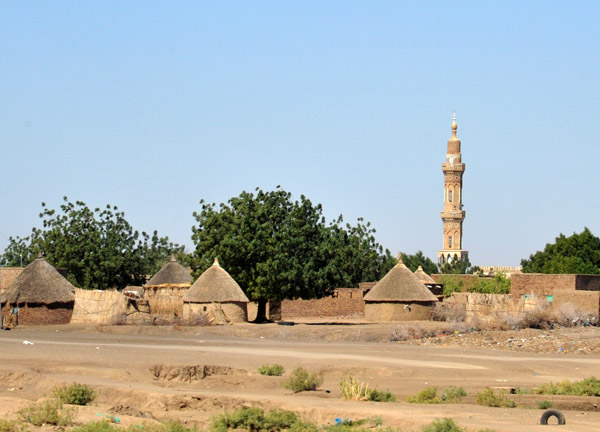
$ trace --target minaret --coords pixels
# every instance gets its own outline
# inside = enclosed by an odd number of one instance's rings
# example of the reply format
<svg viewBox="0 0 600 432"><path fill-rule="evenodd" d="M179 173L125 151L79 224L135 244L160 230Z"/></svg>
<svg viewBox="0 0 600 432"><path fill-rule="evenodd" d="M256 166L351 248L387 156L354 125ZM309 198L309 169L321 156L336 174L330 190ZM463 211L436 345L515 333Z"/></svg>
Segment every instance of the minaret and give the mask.
<svg viewBox="0 0 600 432"><path fill-rule="evenodd" d="M441 218L443 222L443 249L438 252L438 260L439 266L457 260L466 260L468 257L468 252L463 249L463 223L466 213L463 209L462 179L465 167L461 160L461 141L456 137L457 129L456 116L454 112L452 126L452 136L448 142L447 149L446 162L442 164L442 169L444 176L444 209L441 213Z"/></svg>

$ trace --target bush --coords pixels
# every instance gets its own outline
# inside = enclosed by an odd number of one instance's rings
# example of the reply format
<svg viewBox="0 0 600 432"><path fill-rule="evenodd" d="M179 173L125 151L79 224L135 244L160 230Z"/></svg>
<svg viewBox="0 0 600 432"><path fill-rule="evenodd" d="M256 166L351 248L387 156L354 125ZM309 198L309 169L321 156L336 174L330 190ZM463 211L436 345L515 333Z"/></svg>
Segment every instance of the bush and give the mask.
<svg viewBox="0 0 600 432"><path fill-rule="evenodd" d="M427 388L419 392L416 396L412 396L407 398L407 402L412 403L434 404L441 403L441 399L437 397L437 387L427 387Z"/></svg>
<svg viewBox="0 0 600 432"><path fill-rule="evenodd" d="M0 419L0 432L25 432L29 431L27 425L23 423L16 420L10 420Z"/></svg>
<svg viewBox="0 0 600 432"><path fill-rule="evenodd" d="M478 277L475 285L469 288L468 291L471 292L489 294L510 294L511 282L504 273L498 273L492 278L484 278Z"/></svg>
<svg viewBox="0 0 600 432"><path fill-rule="evenodd" d="M448 275L441 275L439 283L444 284L443 293L444 296L450 296L454 292L462 292L464 287L464 280L460 277Z"/></svg>
<svg viewBox="0 0 600 432"><path fill-rule="evenodd" d="M348 380L342 378L339 385L343 399L352 400L369 400L371 395L372 390L369 389L369 385L359 382L351 373Z"/></svg>
<svg viewBox="0 0 600 432"><path fill-rule="evenodd" d="M536 390L536 394L565 395L588 396L600 396L600 381L594 377L590 377L580 381L572 382L565 380L557 384L551 383L543 385Z"/></svg>
<svg viewBox="0 0 600 432"><path fill-rule="evenodd" d="M73 418L76 412L74 408L64 408L62 402L56 399L50 399L37 403L33 403L17 412L21 419L35 426L41 426L45 424L60 426L71 426L73 422Z"/></svg>
<svg viewBox="0 0 600 432"><path fill-rule="evenodd" d="M53 390L53 393L55 397L65 404L78 405L82 406L87 404L94 400L96 394L94 390L84 384L75 383L69 386L58 387Z"/></svg>
<svg viewBox="0 0 600 432"><path fill-rule="evenodd" d="M516 407L516 403L512 400L502 393L497 393L493 390L489 388L477 393L477 404L490 407L501 407L512 408Z"/></svg>
<svg viewBox="0 0 600 432"><path fill-rule="evenodd" d="M467 392L461 387L450 386L443 392L440 398L443 403L459 403L463 397L467 397Z"/></svg>
<svg viewBox="0 0 600 432"><path fill-rule="evenodd" d="M466 315L466 308L464 304L460 304L448 303L441 302L436 304L433 310L433 314L432 318L436 321L451 322L457 323L460 322L464 322Z"/></svg>
<svg viewBox="0 0 600 432"><path fill-rule="evenodd" d="M264 365L260 368L258 370L259 373L263 375L272 376L279 376L283 375L284 371L284 367L282 365L276 364L272 364L274 365Z"/></svg>
<svg viewBox="0 0 600 432"><path fill-rule="evenodd" d="M380 391L376 389L373 389L370 394L369 396L369 400L371 401L382 402L395 402L396 398L391 392L387 391Z"/></svg>
<svg viewBox="0 0 600 432"><path fill-rule="evenodd" d="M553 405L554 404L550 401L548 400L544 400L537 403L539 409L548 409L552 407Z"/></svg>
<svg viewBox="0 0 600 432"><path fill-rule="evenodd" d="M197 432L198 430L194 427L190 428L184 425L178 421L166 421L166 422L157 424L155 423L144 423L141 425L137 425L128 427L126 431L129 432ZM115 431L120 431L120 429L113 426ZM106 431L99 430L98 432L109 432L108 430ZM95 431L88 431L91 432L97 432Z"/></svg>
<svg viewBox="0 0 600 432"><path fill-rule="evenodd" d="M84 424L84 425L73 428L70 432L115 432L119 430L116 427L110 423L106 421L99 421L97 422L93 422Z"/></svg>
<svg viewBox="0 0 600 432"><path fill-rule="evenodd" d="M443 419L437 419L429 425L423 427L422 431L425 432L465 432L465 429L459 427L453 420L449 418Z"/></svg>
<svg viewBox="0 0 600 432"><path fill-rule="evenodd" d="M250 431L272 431L274 432L286 430L293 431L317 431L316 426L302 421L299 417L297 413L287 410L271 410L266 416L262 409L255 407L244 407L233 413L224 413L214 418L211 423L211 430L218 432L226 432L231 430L242 429Z"/></svg>
<svg viewBox="0 0 600 432"><path fill-rule="evenodd" d="M303 367L297 367L292 373L289 379L284 383L284 387L290 389L295 393L305 391L315 390L322 384L323 378L315 373L309 374Z"/></svg>

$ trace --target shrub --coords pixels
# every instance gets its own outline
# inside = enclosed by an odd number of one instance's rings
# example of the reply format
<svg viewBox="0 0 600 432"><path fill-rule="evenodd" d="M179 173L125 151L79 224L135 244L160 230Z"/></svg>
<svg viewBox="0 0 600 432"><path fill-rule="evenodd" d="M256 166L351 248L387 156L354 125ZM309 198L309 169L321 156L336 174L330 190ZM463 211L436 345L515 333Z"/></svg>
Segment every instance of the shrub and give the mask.
<svg viewBox="0 0 600 432"><path fill-rule="evenodd" d="M477 404L490 407L501 407L512 408L516 407L516 403L512 400L502 393L497 393L493 390L489 388L477 393Z"/></svg>
<svg viewBox="0 0 600 432"><path fill-rule="evenodd" d="M554 404L550 401L548 400L544 400L537 403L539 409L548 409L552 407L553 405Z"/></svg>
<svg viewBox="0 0 600 432"><path fill-rule="evenodd" d="M478 277L476 284L468 289L469 292L481 293L490 294L510 294L511 282L504 273L498 273L492 278L484 278Z"/></svg>
<svg viewBox="0 0 600 432"><path fill-rule="evenodd" d="M371 401L382 402L395 402L396 398L391 392L387 391L380 391L376 389L373 389L370 394L369 396L369 400Z"/></svg>
<svg viewBox="0 0 600 432"><path fill-rule="evenodd" d="M412 396L407 398L407 402L412 403L434 404L441 403L441 399L437 397L437 387L427 387L427 388L419 392L416 396Z"/></svg>
<svg viewBox="0 0 600 432"><path fill-rule="evenodd" d="M580 381L572 382L565 380L557 384L551 383L543 385L536 390L536 394L565 395L588 396L600 396L600 381L594 377L590 377Z"/></svg>
<svg viewBox="0 0 600 432"><path fill-rule="evenodd" d="M437 419L429 425L423 427L422 431L425 432L465 432L465 429L459 427L453 420L449 418L443 419Z"/></svg>
<svg viewBox="0 0 600 432"><path fill-rule="evenodd" d="M309 423L302 422L297 413L287 410L271 410L266 416L262 409L255 407L244 407L233 413L224 413L214 418L211 423L211 430L218 432L226 432L230 430L243 429L250 431L271 431L275 432L280 431L287 430L299 432L302 431L317 431L316 426Z"/></svg>
<svg viewBox="0 0 600 432"><path fill-rule="evenodd" d="M520 387L515 387L515 389L514 393L520 395L530 394L533 392L529 389L528 389Z"/></svg>
<svg viewBox="0 0 600 432"><path fill-rule="evenodd" d="M198 430L194 427L190 428L184 425L178 421L166 421L166 422L157 424L155 423L144 423L140 425L131 426L126 429L127 432L197 432ZM113 426L115 432L121 430ZM109 431L104 431L100 430L98 432L111 432ZM97 431L88 431L91 432L95 432Z"/></svg>
<svg viewBox="0 0 600 432"><path fill-rule="evenodd" d="M104 421L99 421L97 422L91 422L74 428L69 432L115 432L118 430L115 426L108 422Z"/></svg>
<svg viewBox="0 0 600 432"><path fill-rule="evenodd" d="M443 403L459 403L463 397L467 397L467 392L461 387L450 386L443 392L440 398Z"/></svg>
<svg viewBox="0 0 600 432"><path fill-rule="evenodd" d="M466 315L466 308L464 304L452 303L446 303L442 302L436 304L433 310L433 314L432 318L436 321L453 322L464 322Z"/></svg>
<svg viewBox="0 0 600 432"><path fill-rule="evenodd" d="M279 376L283 375L284 371L284 367L282 365L276 364L272 364L274 365L264 365L260 368L258 370L259 373L263 375L272 376Z"/></svg>
<svg viewBox="0 0 600 432"><path fill-rule="evenodd" d="M459 277L450 275L442 275L439 282L444 285L443 292L443 296L450 296L454 292L463 292L464 283L463 279Z"/></svg>
<svg viewBox="0 0 600 432"><path fill-rule="evenodd" d="M33 403L26 407L18 411L19 417L23 420L35 426L40 426L46 424L60 426L71 426L73 422L73 418L76 412L74 408L64 408L62 402L56 399L50 399L37 403Z"/></svg>
<svg viewBox="0 0 600 432"><path fill-rule="evenodd" d="M315 373L309 374L303 367L297 367L292 373L289 379L284 383L284 387L290 389L295 393L303 391L315 390L322 384L323 378Z"/></svg>
<svg viewBox="0 0 600 432"><path fill-rule="evenodd" d="M29 430L26 424L16 420L12 420L0 419L0 432L26 432Z"/></svg>
<svg viewBox="0 0 600 432"><path fill-rule="evenodd" d="M351 373L348 380L342 378L339 385L341 390L342 398L350 400L369 400L371 395L372 390L369 389L369 385L359 382Z"/></svg>
<svg viewBox="0 0 600 432"><path fill-rule="evenodd" d="M96 395L94 390L84 384L75 383L69 386L58 387L53 390L53 393L55 397L65 404L80 405L86 405L95 399Z"/></svg>

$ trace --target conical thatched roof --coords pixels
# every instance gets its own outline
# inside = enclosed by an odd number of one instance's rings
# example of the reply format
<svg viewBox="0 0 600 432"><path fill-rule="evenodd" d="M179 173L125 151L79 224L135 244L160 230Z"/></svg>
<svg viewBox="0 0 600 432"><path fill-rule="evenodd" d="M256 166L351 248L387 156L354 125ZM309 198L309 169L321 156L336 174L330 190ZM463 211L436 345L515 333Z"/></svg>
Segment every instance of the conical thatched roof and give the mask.
<svg viewBox="0 0 600 432"><path fill-rule="evenodd" d="M163 286L191 286L193 279L191 275L182 265L177 262L176 258L172 254L170 261L161 268L145 285L146 287Z"/></svg>
<svg viewBox="0 0 600 432"><path fill-rule="evenodd" d="M202 274L185 294L183 297L184 302L193 302L197 303L214 302L249 302L249 300L235 280L220 266L216 258L214 264Z"/></svg>
<svg viewBox="0 0 600 432"><path fill-rule="evenodd" d="M76 299L74 293L75 289L57 270L44 259L40 254L32 263L28 265L7 289L2 299L2 303L6 301L10 304L37 303L45 304L73 302Z"/></svg>
<svg viewBox="0 0 600 432"><path fill-rule="evenodd" d="M424 272L422 266L419 266L417 270L414 273L420 281L426 284L434 284L436 283L428 274Z"/></svg>
<svg viewBox="0 0 600 432"><path fill-rule="evenodd" d="M429 302L437 302L437 299L424 284L403 263L401 257L399 257L398 264L391 269L367 294L364 298L365 301L392 302L408 302L412 301Z"/></svg>

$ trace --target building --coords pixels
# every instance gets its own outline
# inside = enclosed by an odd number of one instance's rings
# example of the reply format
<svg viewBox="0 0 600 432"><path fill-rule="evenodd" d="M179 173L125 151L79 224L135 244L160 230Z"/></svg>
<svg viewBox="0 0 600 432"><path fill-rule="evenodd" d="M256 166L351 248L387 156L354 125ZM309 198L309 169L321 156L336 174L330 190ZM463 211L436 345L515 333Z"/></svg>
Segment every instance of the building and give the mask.
<svg viewBox="0 0 600 432"><path fill-rule="evenodd" d="M69 324L72 315L75 297L74 293L75 289L57 270L44 259L41 254L20 273L6 290L2 300L2 314L6 325L10 326L18 324L32 325L47 324Z"/></svg>
<svg viewBox="0 0 600 432"><path fill-rule="evenodd" d="M441 212L441 218L443 222L443 249L438 252L438 262L440 266L457 260L468 260L468 252L463 249L463 224L466 213L463 209L463 176L465 169L465 165L462 161L461 156L461 141L457 137L457 128L456 117L454 113L452 125L452 137L448 140L447 149L446 162L442 164L442 169L444 176L444 208Z"/></svg>
<svg viewBox="0 0 600 432"><path fill-rule="evenodd" d="M189 271L180 264L176 259L172 254L170 260L145 284L143 298L149 301L149 308L151 316L159 316L167 319L183 317L183 296L192 285L193 279Z"/></svg>
<svg viewBox="0 0 600 432"><path fill-rule="evenodd" d="M364 297L365 305L365 319L372 322L393 321L430 320L433 308L438 301L436 297L414 273L404 265L400 254L397 265L390 270Z"/></svg>
<svg viewBox="0 0 600 432"><path fill-rule="evenodd" d="M249 300L235 280L219 264L216 258L213 265L206 270L183 296L183 319L192 321L200 316L206 317L209 321L222 322L247 322L247 306Z"/></svg>

